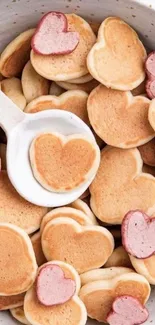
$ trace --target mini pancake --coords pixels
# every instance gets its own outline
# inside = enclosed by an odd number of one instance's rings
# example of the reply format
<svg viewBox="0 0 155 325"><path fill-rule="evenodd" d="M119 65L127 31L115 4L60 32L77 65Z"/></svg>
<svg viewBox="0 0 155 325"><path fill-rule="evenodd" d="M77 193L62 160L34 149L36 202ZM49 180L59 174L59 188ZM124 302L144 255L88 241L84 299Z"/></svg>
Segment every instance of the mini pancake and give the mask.
<svg viewBox="0 0 155 325"><path fill-rule="evenodd" d="M32 285L35 280L36 275L37 271L37 265L32 245L29 236L25 232L25 231L18 227L14 225L6 223L0 223L0 295L10 296L18 294L27 291Z"/></svg>
<svg viewBox="0 0 155 325"><path fill-rule="evenodd" d="M76 188L77 188L89 180L91 180L96 173L99 166L100 158L100 151L95 141L89 138L79 134L79 135L64 136L58 133L43 133L36 136L32 142L29 150L31 167L33 172L34 176L37 180L42 186L50 191L59 192L57 193L67 192Z"/></svg>
<svg viewBox="0 0 155 325"><path fill-rule="evenodd" d="M152 140L145 144L139 147L138 148L140 152L142 159L144 163L150 166L155 166L155 138L152 139Z"/></svg>
<svg viewBox="0 0 155 325"><path fill-rule="evenodd" d="M27 103L31 102L34 99L40 96L47 95L49 90L49 81L38 74L34 69L30 61L28 61L23 70L21 79L24 96L25 96Z"/></svg>
<svg viewBox="0 0 155 325"><path fill-rule="evenodd" d="M144 94L145 94L145 79L140 85L131 91L133 96L138 96Z"/></svg>
<svg viewBox="0 0 155 325"><path fill-rule="evenodd" d="M127 252L125 250L123 246L120 246L116 248L113 252L104 266L105 268L116 267L120 267L118 266L123 267L132 268L132 263L131 265L130 259Z"/></svg>
<svg viewBox="0 0 155 325"><path fill-rule="evenodd" d="M145 74L144 63L147 55L144 47L142 43L139 39L135 31L127 24L118 17L109 17L104 20L99 29L98 35L97 42L92 48L88 55L87 59L87 63L88 69L91 75L97 80L106 86L111 88L125 91L126 90L131 90L137 87L143 82L145 78Z"/></svg>
<svg viewBox="0 0 155 325"><path fill-rule="evenodd" d="M61 87L58 85L53 81L51 84L49 91L49 95L55 96L59 96L66 91Z"/></svg>
<svg viewBox="0 0 155 325"><path fill-rule="evenodd" d="M68 91L64 93L57 97L55 96L50 95L44 96L39 97L28 104L24 111L27 113L33 113L44 110L51 109L60 109L72 112L73 113L82 119L85 123L89 124L89 122L87 110L87 102L88 96L86 92L79 90L76 90L72 91Z"/></svg>
<svg viewBox="0 0 155 325"><path fill-rule="evenodd" d="M15 308L23 305L24 301L24 299L25 293L21 293L21 294L9 296L0 296L0 311L5 310L7 310L11 308Z"/></svg>
<svg viewBox="0 0 155 325"><path fill-rule="evenodd" d="M24 310L22 305L21 307L15 308L10 309L10 312L13 317L21 323L27 325L31 325L26 318L25 315Z"/></svg>
<svg viewBox="0 0 155 325"><path fill-rule="evenodd" d="M1 89L5 94L7 96L23 111L26 105L26 98L24 96L20 79L13 77L14 78L4 79L1 83Z"/></svg>
<svg viewBox="0 0 155 325"><path fill-rule="evenodd" d="M29 59L31 46L31 39L35 31L35 29L31 29L22 33L18 36L10 43L8 45L4 50L1 55L0 60L0 70L2 75L8 78L14 77L19 75L24 67L26 63Z"/></svg>
<svg viewBox="0 0 155 325"><path fill-rule="evenodd" d="M80 279L75 269L66 263L64 263L57 261L52 261L52 262L44 264L41 268L48 264L52 264L60 266L64 272L66 278L70 278L75 280L76 282L77 289L75 294L70 300L63 304L49 307L43 305L38 301L36 291L35 284L26 294L24 302L24 310L27 320L33 325L55 325L59 324L68 325L86 325L87 315L86 310L84 305L77 295L79 291L80 287Z"/></svg>
<svg viewBox="0 0 155 325"><path fill-rule="evenodd" d="M90 217L87 216L84 212L72 207L61 207L59 208L53 209L53 210L49 212L43 217L40 229L41 233L42 233L44 229L48 222L54 219L65 217L72 219L79 223L81 225L93 225L93 222Z"/></svg>
<svg viewBox="0 0 155 325"><path fill-rule="evenodd" d="M150 286L147 280L142 276L138 274L134 273L130 273L126 274L123 274L112 279L106 280L95 281L90 283L85 284L81 289L79 295L86 307L89 318L95 319L100 322L106 322L107 316L111 310L113 301L119 296L128 295L137 298L142 304L146 303L150 295Z"/></svg>
<svg viewBox="0 0 155 325"><path fill-rule="evenodd" d="M43 253L41 243L41 236L39 231L37 232L33 235L31 236L31 240L35 255L38 267L39 266L40 266L46 262L46 259Z"/></svg>
<svg viewBox="0 0 155 325"><path fill-rule="evenodd" d="M70 83L69 81L65 82L67 81L57 81L56 83L61 87L64 89L69 90L81 90L86 92L89 93L96 87L99 85L99 82L94 79L85 83L79 84L80 83L76 84Z"/></svg>
<svg viewBox="0 0 155 325"><path fill-rule="evenodd" d="M6 170L6 144L0 143L0 152L1 164L1 168L2 170Z"/></svg>
<svg viewBox="0 0 155 325"><path fill-rule="evenodd" d="M86 75L79 78L75 78L75 79L68 80L69 83L76 84L84 84L94 79L93 78L89 73L87 74Z"/></svg>
<svg viewBox="0 0 155 325"><path fill-rule="evenodd" d="M86 272L80 275L81 283L82 287L83 286L88 283L91 283L95 281L108 280L110 280L117 277L118 276L125 274L132 273L134 272L133 269L124 267L109 267L111 268L106 268L96 269Z"/></svg>
<svg viewBox="0 0 155 325"><path fill-rule="evenodd" d="M151 175L142 172L143 163L138 149L128 149L124 150L107 146L102 150L100 166L95 178L90 186L91 200L90 202L92 210L96 216L98 218L102 221L109 224L121 224L126 212L129 211L138 209L143 211L149 215L152 215L155 211L155 178Z"/></svg>
<svg viewBox="0 0 155 325"><path fill-rule="evenodd" d="M73 202L68 206L70 206L75 209L79 210L83 212L90 218L91 222L95 225L95 224L97 225L98 224L95 216L92 212L88 205L83 201L80 199L77 200Z"/></svg>
<svg viewBox="0 0 155 325"><path fill-rule="evenodd" d="M78 16L74 14L67 14L66 16L68 20L68 31L75 31L79 33L80 39L79 43L75 50L71 54L57 55L53 55L45 56L37 54L32 50L31 55L31 62L35 70L42 76L50 80L58 81L62 81L82 77L88 73L86 62L87 56L96 39L95 35L92 30L89 24L85 20Z"/></svg>
<svg viewBox="0 0 155 325"><path fill-rule="evenodd" d="M8 222L18 226L24 229L28 234L32 233L38 229L39 229L43 216L47 213L47 208L37 206L30 203L23 199L16 191L10 182L8 177L6 171L1 171L0 176L0 222Z"/></svg>
<svg viewBox="0 0 155 325"><path fill-rule="evenodd" d="M82 226L74 220L72 219L62 217L62 218L53 219L46 224L42 233L42 246L45 257L49 260L58 259L56 260L66 261L75 267L79 274L95 268L100 267L105 264L108 259L112 253L114 248L114 241L113 237L108 230L102 227L92 225L88 226Z"/></svg>
<svg viewBox="0 0 155 325"><path fill-rule="evenodd" d="M144 276L148 281L151 285L155 285L155 270L154 266L155 260L155 255L152 256L148 258L144 259L139 259L133 256L129 255L133 268L137 271L136 272Z"/></svg>
<svg viewBox="0 0 155 325"><path fill-rule="evenodd" d="M109 145L121 148L133 148L148 142L154 137L154 130L152 129L148 120L148 116L149 108L151 101L143 96L139 96L133 97L131 92L109 89L102 85L100 85L93 90L89 96L87 104L88 114L90 122L93 128L100 138Z"/></svg>

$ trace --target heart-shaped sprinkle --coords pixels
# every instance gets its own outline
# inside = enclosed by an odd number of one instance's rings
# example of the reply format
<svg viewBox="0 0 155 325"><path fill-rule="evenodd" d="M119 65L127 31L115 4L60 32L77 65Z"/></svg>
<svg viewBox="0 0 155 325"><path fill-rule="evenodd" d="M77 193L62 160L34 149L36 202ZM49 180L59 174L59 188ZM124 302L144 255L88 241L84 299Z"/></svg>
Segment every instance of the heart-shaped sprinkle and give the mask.
<svg viewBox="0 0 155 325"><path fill-rule="evenodd" d="M155 218L150 218L144 213L142 211L136 210L137 211L132 211L128 212L124 218L122 225L122 238L123 244L127 252L132 255L140 259L144 259L149 257L153 255L155 251Z"/></svg>
<svg viewBox="0 0 155 325"><path fill-rule="evenodd" d="M43 16L43 17L40 21L37 28L35 33L32 39L31 45L34 52L44 55L55 55L68 54L74 51L77 46L79 42L79 33L77 32L72 32L68 31L68 22L66 17L63 13L59 12L50 12Z"/></svg>
<svg viewBox="0 0 155 325"><path fill-rule="evenodd" d="M42 268L41 269L38 275L37 280L37 295L38 299L43 305L48 306L52 306L56 305L63 304L68 301L74 296L76 288L76 285L74 280L65 278L64 272L63 271L60 267L60 266L53 264L49 264Z"/></svg>
<svg viewBox="0 0 155 325"><path fill-rule="evenodd" d="M151 99L155 98L155 51L152 51L148 56L145 63L145 67L148 78L146 82L146 92L149 98Z"/></svg>
<svg viewBox="0 0 155 325"><path fill-rule="evenodd" d="M137 325L142 324L147 320L149 315L147 310L137 299L130 296L122 296L115 299L117 300L114 301L112 310L108 316L107 318L107 322L111 325Z"/></svg>

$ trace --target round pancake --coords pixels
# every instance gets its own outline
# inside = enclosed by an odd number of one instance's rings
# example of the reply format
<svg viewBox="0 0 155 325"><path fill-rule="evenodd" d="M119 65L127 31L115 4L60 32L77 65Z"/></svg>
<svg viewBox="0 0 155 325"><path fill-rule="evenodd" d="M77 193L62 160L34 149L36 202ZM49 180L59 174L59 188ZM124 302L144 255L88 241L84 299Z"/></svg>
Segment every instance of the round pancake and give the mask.
<svg viewBox="0 0 155 325"><path fill-rule="evenodd" d="M112 146L126 149L127 148L133 148L148 142L154 137L154 131L150 125L148 118L148 114L149 108L151 101L143 96L134 96L128 91L124 91L114 90L106 87L102 85L100 85L93 90L89 96L87 104L88 114L90 122L93 128L100 138L106 143Z"/></svg>
<svg viewBox="0 0 155 325"><path fill-rule="evenodd" d="M31 325L26 318L24 312L23 306L20 307L16 308L14 308L10 309L11 315L17 320L21 323L27 325Z"/></svg>
<svg viewBox="0 0 155 325"><path fill-rule="evenodd" d="M30 234L34 232L38 229L39 229L43 216L47 213L47 208L37 206L30 203L23 199L16 191L10 182L10 181L7 175L6 171L1 171L0 176L0 222L8 222L18 226L22 228L29 234Z"/></svg>
<svg viewBox="0 0 155 325"><path fill-rule="evenodd" d="M27 291L32 285L35 280L36 275L37 271L37 265L32 245L31 241L29 237L24 230L14 225L7 223L0 223L0 295L9 296L18 294Z"/></svg>
<svg viewBox="0 0 155 325"><path fill-rule="evenodd" d="M106 86L111 88L125 91L126 90L131 90L135 88L142 83L145 78L145 74L144 63L147 56L146 51L142 43L139 39L137 34L131 27L118 17L109 17L104 20L99 29L97 41L95 45L92 48L87 58L87 64L90 74L97 80Z"/></svg>
<svg viewBox="0 0 155 325"><path fill-rule="evenodd" d="M144 163L150 166L155 166L155 138L152 139L152 140L145 144L139 147L138 148L140 152L142 159Z"/></svg>
<svg viewBox="0 0 155 325"><path fill-rule="evenodd" d="M86 92L79 90L75 90L71 91L67 91L59 96L58 97L50 95L44 96L39 97L28 104L24 111L27 113L33 113L49 109L60 109L72 112L73 113L82 119L85 123L90 124L89 122L87 110L87 102L88 96Z"/></svg>
<svg viewBox="0 0 155 325"><path fill-rule="evenodd" d="M60 266L64 272L66 278L73 279L76 283L76 291L74 296L70 300L65 303L61 305L51 306L45 306L39 303L36 292L36 285L34 284L30 290L26 294L24 302L24 310L26 317L32 325L55 325L59 324L68 325L82 325L86 324L86 319L87 317L85 308L83 304L77 295L80 289L80 278L75 269L69 264L58 261L53 261L43 265L40 269L49 264L52 264Z"/></svg>
<svg viewBox="0 0 155 325"><path fill-rule="evenodd" d="M36 136L32 142L29 150L31 167L33 172L34 176L41 185L48 190L60 193L69 191L79 187L86 182L91 179L96 172L98 168L100 160L100 151L95 141L89 138L79 134L79 135L64 136L58 133L43 133Z"/></svg>
<svg viewBox="0 0 155 325"><path fill-rule="evenodd" d="M43 253L41 243L41 236L39 230L38 232L31 236L31 240L35 255L38 267L39 266L40 266L46 262L46 259Z"/></svg>
<svg viewBox="0 0 155 325"><path fill-rule="evenodd" d="M105 268L116 267L123 267L132 268L132 263L131 265L130 259L128 254L125 250L123 246L120 246L116 248L113 252L104 266Z"/></svg>
<svg viewBox="0 0 155 325"><path fill-rule="evenodd" d="M49 95L55 96L59 96L66 91L61 87L58 85L53 81L50 86L49 93Z"/></svg>
<svg viewBox="0 0 155 325"><path fill-rule="evenodd" d="M26 63L29 59L31 46L31 39L35 31L35 29L31 29L22 33L18 36L10 43L8 45L4 50L1 55L0 60L0 70L2 75L8 78L8 77L12 77L17 76L20 74Z"/></svg>
<svg viewBox="0 0 155 325"><path fill-rule="evenodd" d="M6 144L0 143L0 152L1 164L1 168L2 170L6 170Z"/></svg>
<svg viewBox="0 0 155 325"><path fill-rule="evenodd" d="M20 79L13 77L14 78L4 79L1 83L1 89L5 94L7 96L23 111L26 105L26 98L24 96Z"/></svg>
<svg viewBox="0 0 155 325"><path fill-rule="evenodd" d="M124 267L109 267L111 268L106 268L96 269L86 272L80 275L81 283L82 287L83 286L88 283L91 283L95 281L105 280L109 280L117 277L123 274L131 273L132 272L133 274L133 269Z"/></svg>
<svg viewBox="0 0 155 325"><path fill-rule="evenodd" d="M89 207L85 202L80 199L77 200L73 202L68 206L71 206L73 208L81 211L90 218L91 222L95 225L96 224L98 224L95 216Z"/></svg>
<svg viewBox="0 0 155 325"><path fill-rule="evenodd" d="M58 218L65 217L70 218L74 220L80 224L81 225L92 225L93 223L93 222L84 212L80 211L75 208L69 207L61 207L59 208L53 209L53 210L49 212L43 217L40 229L41 233L42 233L47 223L52 220Z"/></svg>
<svg viewBox="0 0 155 325"><path fill-rule="evenodd" d="M31 102L34 99L40 96L47 95L49 90L49 81L38 74L34 69L30 61L28 61L23 70L21 79L24 96L25 96L27 103Z"/></svg>
<svg viewBox="0 0 155 325"><path fill-rule="evenodd" d="M75 84L71 83L68 81L69 82L63 81L57 81L56 83L61 87L66 90L81 90L86 92L89 93L96 87L100 84L99 83L97 80L94 79L85 83L79 84Z"/></svg>
<svg viewBox="0 0 155 325"><path fill-rule="evenodd" d="M86 62L87 56L96 39L95 35L92 30L89 24L85 20L78 16L74 14L67 14L68 24L68 31L76 31L79 33L80 39L79 43L75 50L72 53L64 55L53 55L45 56L35 53L32 49L31 54L31 62L35 70L42 76L48 79L56 81L60 81L68 80L81 77L88 73Z"/></svg>
<svg viewBox="0 0 155 325"><path fill-rule="evenodd" d="M81 84L86 83L92 80L93 78L89 73L87 74L86 75L79 78L75 78L75 79L68 80L69 83L76 84Z"/></svg>
<svg viewBox="0 0 155 325"><path fill-rule="evenodd" d="M21 293L21 294L9 296L0 296L0 311L5 310L7 310L11 308L15 308L23 305L24 301L24 299L25 293Z"/></svg>

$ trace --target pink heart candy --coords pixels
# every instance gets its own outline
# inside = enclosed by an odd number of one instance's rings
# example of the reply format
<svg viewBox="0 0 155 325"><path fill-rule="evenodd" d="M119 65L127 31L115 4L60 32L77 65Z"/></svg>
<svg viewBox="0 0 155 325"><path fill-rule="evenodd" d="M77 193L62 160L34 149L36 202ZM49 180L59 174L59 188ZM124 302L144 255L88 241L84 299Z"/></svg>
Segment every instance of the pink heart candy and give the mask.
<svg viewBox="0 0 155 325"><path fill-rule="evenodd" d="M43 16L43 17L40 21L37 28L32 40L31 44L32 48L36 53L44 55L55 55L68 54L74 51L77 46L79 42L79 33L77 32L72 32L68 31L68 22L66 17L63 13L57 12L50 12Z"/></svg>
<svg viewBox="0 0 155 325"><path fill-rule="evenodd" d="M63 270L58 265L52 264L48 264L40 270L39 274L38 274L36 287L38 300L40 301L40 303L46 306L52 306L56 305L63 304L69 300L74 296L76 288L76 284L74 280L65 277Z"/></svg>
<svg viewBox="0 0 155 325"><path fill-rule="evenodd" d="M123 220L122 227L122 242L124 247L128 253L140 259L144 259L149 257L153 255L155 252L155 218L151 218L149 217L144 213L141 211L137 210L135 211L131 211L127 213Z"/></svg>
<svg viewBox="0 0 155 325"><path fill-rule="evenodd" d="M141 304L138 300L130 296L123 296L116 298L116 299L113 304L112 310L109 314L107 318L107 322L111 325L137 325L142 324L147 320L149 315L147 309L143 306Z"/></svg>

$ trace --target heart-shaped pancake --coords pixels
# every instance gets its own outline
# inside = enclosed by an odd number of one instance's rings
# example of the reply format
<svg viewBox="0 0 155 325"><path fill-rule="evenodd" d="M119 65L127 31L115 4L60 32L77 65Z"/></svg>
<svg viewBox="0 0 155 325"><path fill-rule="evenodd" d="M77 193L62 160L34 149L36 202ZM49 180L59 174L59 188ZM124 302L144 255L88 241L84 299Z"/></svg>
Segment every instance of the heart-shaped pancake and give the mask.
<svg viewBox="0 0 155 325"><path fill-rule="evenodd" d="M96 38L89 24L85 20L78 16L74 14L67 14L66 16L68 23L68 32L75 32L79 33L79 43L75 50L71 54L55 55L42 55L35 53L32 49L31 56L31 62L34 68L39 74L47 79L57 81L61 81L68 80L81 77L88 73L87 64L86 65L87 56L90 50L95 42Z"/></svg>
<svg viewBox="0 0 155 325"><path fill-rule="evenodd" d="M59 96L58 97L50 95L45 96L41 96L35 99L28 104L25 109L24 112L29 113L34 113L45 110L52 109L59 109L68 111L73 113L83 120L83 121L89 125L91 125L90 124L87 111L87 105L88 95L86 92L79 90L75 90L71 91L67 91Z"/></svg>
<svg viewBox="0 0 155 325"><path fill-rule="evenodd" d="M42 234L42 246L45 256L49 261L55 259L62 261L66 261L70 264L74 266L78 273L82 273L89 270L99 267L105 264L109 257L112 253L114 248L114 241L113 237L109 231L105 228L98 226L91 225L89 226L82 226L74 220L67 218L62 217L49 221L44 228Z"/></svg>
<svg viewBox="0 0 155 325"><path fill-rule="evenodd" d="M25 315L29 322L33 325L51 325L49 324L56 325L60 324L67 325L85 325L87 320L87 315L86 310L84 305L78 296L78 294L80 287L80 279L75 269L69 264L58 261L53 261L48 263L47 263L42 266L39 271L48 266L55 265L59 266L63 270L65 278L69 278L73 280L76 284L76 291L71 299L64 303L60 305L46 306L40 303L37 297L36 287L34 284L32 287L26 294L24 302L24 309ZM48 298L48 287L47 289L46 294ZM55 290L57 289L55 286Z"/></svg>
<svg viewBox="0 0 155 325"><path fill-rule="evenodd" d="M151 101L143 96L135 96L134 98L131 92L109 89L102 85L100 85L93 90L89 96L87 104L88 114L90 122L93 128L98 135L103 140L108 144L116 147L125 148L131 148L136 147L145 143L152 139L154 136L154 130L152 129L148 120L148 112Z"/></svg>
<svg viewBox="0 0 155 325"><path fill-rule="evenodd" d="M126 213L131 210L139 209L151 216L155 211L155 178L151 175L142 172L143 163L138 149L125 149L127 150L107 146L102 150L100 166L98 170L97 174L90 187L91 199L91 207L95 215L102 221L111 224L121 224Z"/></svg>
<svg viewBox="0 0 155 325"><path fill-rule="evenodd" d="M48 264L43 267L39 272L37 279L36 287L38 300L44 305L47 306L51 306L63 304L70 300L74 295L75 293L76 283L72 279L66 278L64 273L60 266L55 264Z"/></svg>
<svg viewBox="0 0 155 325"><path fill-rule="evenodd" d="M137 87L145 78L145 73L144 64L146 57L146 51L143 45L139 39L135 31L127 24L119 18L115 17L109 17L104 20L99 29L98 35L97 42L92 48L88 55L87 62L88 68L91 75L100 82L106 86L114 89L125 90L131 90Z"/></svg>
<svg viewBox="0 0 155 325"><path fill-rule="evenodd" d="M127 252L132 255L140 259L144 259L149 257L153 255L155 252L155 218L149 218L144 212L137 210L133 211L131 211L127 213L123 220L122 225L122 238L123 244Z"/></svg>
<svg viewBox="0 0 155 325"><path fill-rule="evenodd" d="M74 135L66 137L60 134L56 133L43 133L36 136L32 143L30 147L30 157L31 165L33 172L34 176L41 185L47 189L51 191L58 192L66 192L74 189L79 187L87 181L92 179L95 175L99 166L100 160L100 151L95 141L89 138L82 135Z"/></svg>
<svg viewBox="0 0 155 325"><path fill-rule="evenodd" d="M52 11L43 16L39 23L35 33L32 39L31 45L34 52L44 55L57 55L68 54L74 51L77 46L79 42L79 33L74 31L70 32L69 30L68 32L68 23L67 18L64 14L60 12L56 12Z"/></svg>
<svg viewBox="0 0 155 325"><path fill-rule="evenodd" d="M133 297L129 296L121 296L117 298L116 298L114 302L113 303L112 310L109 314L107 318L107 322L111 325L137 325L142 324L147 320L149 315L148 311L138 300Z"/></svg>
<svg viewBox="0 0 155 325"><path fill-rule="evenodd" d="M128 295L138 299L140 303L145 304L149 298L150 294L150 286L147 280L142 276L136 273L125 273L127 274L122 274L113 278L110 278L106 280L100 280L94 281L87 283L81 288L80 293L80 297L84 303L86 307L89 318L95 319L100 322L106 322L108 315L112 308L113 301L118 297L125 295Z"/></svg>

